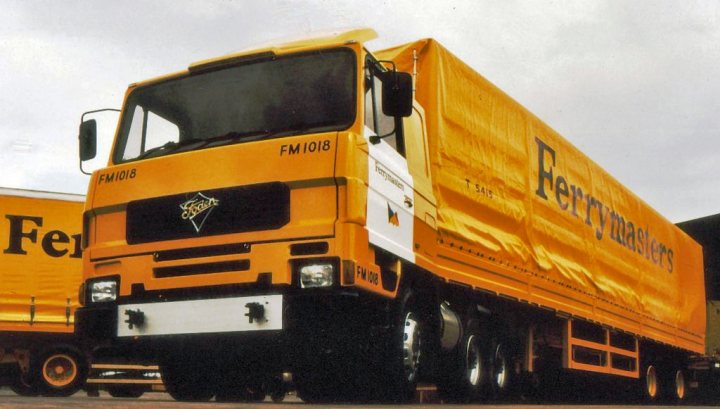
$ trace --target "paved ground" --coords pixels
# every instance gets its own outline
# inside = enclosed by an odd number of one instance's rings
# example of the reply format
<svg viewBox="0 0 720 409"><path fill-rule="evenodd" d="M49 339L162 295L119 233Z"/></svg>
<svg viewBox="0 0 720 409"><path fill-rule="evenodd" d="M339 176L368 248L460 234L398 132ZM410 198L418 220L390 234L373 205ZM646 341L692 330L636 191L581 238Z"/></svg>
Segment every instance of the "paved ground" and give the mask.
<svg viewBox="0 0 720 409"><path fill-rule="evenodd" d="M251 408L264 409L298 408L333 407L339 405L307 405L292 395L287 398L285 402L278 404L268 400L264 402L251 404L241 403L183 403L174 401L170 396L164 393L148 393L139 399L123 399L113 398L102 391L100 397L89 397L83 392L67 398L35 398L19 397L4 387L0 392L0 409L11 408L44 409L94 409L98 408L107 409L123 409L127 408L150 409L168 409L172 408L199 409ZM542 408L565 409L587 409L589 405L549 405L485 404L482 408L525 409L538 409ZM393 408L393 409L405 407L416 409L437 408L478 408L479 405L412 404L414 405L372 405L373 409ZM593 405L591 409L611 409L632 407L624 405ZM346 409L365 408L365 405L341 405ZM632 406L639 408L650 408L650 406ZM692 406L683 406L683 408L695 408ZM652 406L657 409L664 406Z"/></svg>

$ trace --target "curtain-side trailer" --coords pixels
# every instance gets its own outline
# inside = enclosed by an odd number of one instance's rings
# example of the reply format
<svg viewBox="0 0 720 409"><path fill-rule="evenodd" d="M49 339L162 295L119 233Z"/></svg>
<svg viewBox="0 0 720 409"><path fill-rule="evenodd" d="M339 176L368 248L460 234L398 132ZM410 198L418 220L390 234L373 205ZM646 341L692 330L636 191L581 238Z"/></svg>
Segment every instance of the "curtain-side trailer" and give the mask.
<svg viewBox="0 0 720 409"><path fill-rule="evenodd" d="M87 362L74 335L74 313L77 306L77 293L81 278L81 218L85 196L77 195L2 188L0 192L0 244L2 248L0 255L0 361L4 380L17 393L25 395L43 394L53 396L73 394L84 384Z"/></svg>

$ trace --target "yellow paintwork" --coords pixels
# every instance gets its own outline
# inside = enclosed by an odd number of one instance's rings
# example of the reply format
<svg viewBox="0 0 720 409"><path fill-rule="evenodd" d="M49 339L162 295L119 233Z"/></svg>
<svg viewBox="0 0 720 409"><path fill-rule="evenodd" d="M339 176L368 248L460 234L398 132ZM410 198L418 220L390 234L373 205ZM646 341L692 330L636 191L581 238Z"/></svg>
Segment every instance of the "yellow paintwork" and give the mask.
<svg viewBox="0 0 720 409"><path fill-rule="evenodd" d="M186 75L192 70L208 66L217 67L227 64L232 64L245 57L266 53L271 53L278 56L287 54L313 50L346 46L357 49L357 45L376 38L377 34L374 30L366 28L360 28L346 31L337 31L325 33L321 33L302 39L256 47L218 57L203 60L190 64L187 70L179 71L131 84L129 90L154 83Z"/></svg>
<svg viewBox="0 0 720 409"><path fill-rule="evenodd" d="M445 278L576 316L699 353L704 352L705 312L702 255L700 246L623 186L544 123L433 40L421 40L376 53L379 58L394 60L401 71L413 72L413 50L418 58L416 99L425 108L434 196L437 200L438 254L418 263Z"/></svg>
<svg viewBox="0 0 720 409"><path fill-rule="evenodd" d="M0 331L45 332L55 332L72 333L74 328L74 311L78 304L78 289L82 278L79 235L82 229L83 196L57 195L4 188L0 194L0 245L4 251L0 255ZM21 227L22 236L12 235L12 223ZM34 317L31 325L31 310L34 303ZM44 244L50 250L51 256L43 248ZM39 198L39 196L50 197L56 198Z"/></svg>
<svg viewBox="0 0 720 409"><path fill-rule="evenodd" d="M232 62L240 58L263 53L271 53L275 55L281 55L300 52L304 51L335 47L351 44L364 43L376 38L377 34L374 30L366 28L344 31L338 31L326 33L319 33L313 36L309 36L303 39L257 47L215 58L204 60L190 64L189 70L191 70L210 65L215 66L223 65L226 62Z"/></svg>
<svg viewBox="0 0 720 409"><path fill-rule="evenodd" d="M405 119L407 158L415 189L414 249L418 266L442 278L574 316L693 351L704 352L705 311L701 248L546 125L431 39L377 52L378 58L395 60L400 71L413 72L412 50L418 52L417 103L412 117ZM86 278L121 274L120 296L129 295L132 284L141 283L148 289L195 287L255 282L259 273L272 272L272 284L291 284L290 244L308 241L327 241L329 250L326 256L337 256L343 267L381 274L365 225L368 182L368 147L363 135L363 94L358 92L356 122L345 131L267 140L212 148L107 167L93 174L88 195L89 241L83 266ZM291 187L291 222L282 229L132 245L125 242L125 208L129 201L188 192L279 181ZM228 255L159 263L151 256L155 251L216 245L230 243L252 243L250 271L154 279L152 268L229 260ZM358 57L357 84L363 84L364 41L375 37L373 31L355 31L331 37L257 49L192 64L191 69L233 62L260 52L286 53L333 47L350 47ZM600 205L588 205L577 193L580 189L633 223L633 243L639 246L636 228L651 232L656 248L639 252L610 238L609 227L600 240L594 228L602 225ZM312 155L282 156L282 144L328 140L332 149ZM355 271L342 272L342 283L392 298L398 292L385 290L379 283L355 279ZM134 177L105 184L100 175L121 172ZM161 79L189 73L185 71Z"/></svg>

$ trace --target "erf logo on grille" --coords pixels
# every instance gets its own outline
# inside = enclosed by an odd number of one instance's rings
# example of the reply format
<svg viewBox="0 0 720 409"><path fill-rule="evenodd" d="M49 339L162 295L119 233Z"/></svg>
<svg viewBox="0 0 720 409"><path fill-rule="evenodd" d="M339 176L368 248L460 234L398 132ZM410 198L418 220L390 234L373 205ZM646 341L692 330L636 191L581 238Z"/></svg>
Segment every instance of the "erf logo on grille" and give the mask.
<svg viewBox="0 0 720 409"><path fill-rule="evenodd" d="M183 220L190 220L198 234L213 208L219 205L219 200L205 196L201 193L197 193L193 198L181 204L180 207L183 212L181 216Z"/></svg>

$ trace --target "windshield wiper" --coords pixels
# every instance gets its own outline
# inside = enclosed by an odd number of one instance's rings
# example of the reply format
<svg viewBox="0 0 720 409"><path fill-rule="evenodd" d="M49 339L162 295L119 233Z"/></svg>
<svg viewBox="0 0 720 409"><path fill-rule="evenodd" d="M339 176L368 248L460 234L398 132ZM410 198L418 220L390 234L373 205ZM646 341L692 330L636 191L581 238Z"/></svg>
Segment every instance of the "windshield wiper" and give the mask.
<svg viewBox="0 0 720 409"><path fill-rule="evenodd" d="M150 149L144 152L135 159L141 159L146 158L160 152L167 154L180 148L186 146L199 142L203 142L203 139L193 138L189 138L183 140L179 142L169 141L164 144Z"/></svg>
<svg viewBox="0 0 720 409"><path fill-rule="evenodd" d="M218 142L241 140L244 142L260 140L272 135L274 134L269 130L253 130L255 131L241 132L230 132L222 135L211 137L212 138L202 139L203 143L196 147L196 150Z"/></svg>
<svg viewBox="0 0 720 409"><path fill-rule="evenodd" d="M167 154L176 151L181 148L194 144L199 144L193 149L200 149L215 143L225 141L241 140L244 142L260 140L270 136L274 135L274 132L267 130L256 130L245 132L231 132L221 135L205 139L201 138L191 138L185 139L179 142L170 141L162 145L150 149L139 155L136 159L142 159L154 156L159 153Z"/></svg>
<svg viewBox="0 0 720 409"><path fill-rule="evenodd" d="M274 133L271 131L266 129L264 130L258 130L242 132L235 132L235 131L222 135L211 138L208 140L214 142L224 140L234 140L236 139L246 141L244 142L260 140L272 135Z"/></svg>
<svg viewBox="0 0 720 409"><path fill-rule="evenodd" d="M148 157L156 153L164 151L169 150L176 147L178 143L171 141L170 141L162 145L158 146L150 149L137 156L135 159L143 159Z"/></svg>

